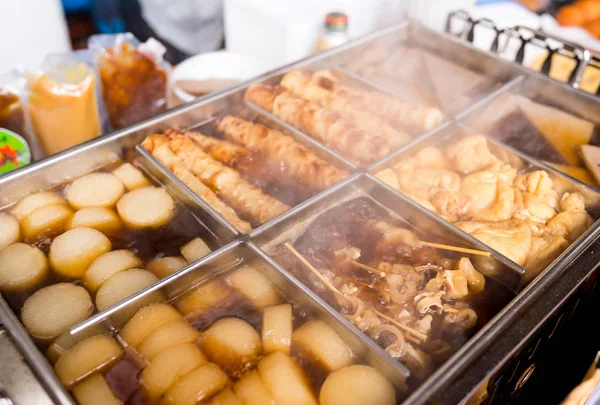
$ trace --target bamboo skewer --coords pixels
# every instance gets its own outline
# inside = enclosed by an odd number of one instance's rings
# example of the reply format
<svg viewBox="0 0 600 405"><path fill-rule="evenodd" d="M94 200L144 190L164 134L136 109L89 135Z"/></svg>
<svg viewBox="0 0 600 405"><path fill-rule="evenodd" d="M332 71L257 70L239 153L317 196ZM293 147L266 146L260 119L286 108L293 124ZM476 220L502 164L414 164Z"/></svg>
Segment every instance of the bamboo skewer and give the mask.
<svg viewBox="0 0 600 405"><path fill-rule="evenodd" d="M284 246L293 254L308 268L330 289L345 299L345 296L325 277L309 262L289 243L285 243ZM376 315L390 322L402 330L424 341L427 341L427 335L401 323L375 309L374 307L367 303L367 306L373 310Z"/></svg>
<svg viewBox="0 0 600 405"><path fill-rule="evenodd" d="M403 324L388 316L375 309L375 308L369 305L372 310L379 316L393 324L406 332L411 333L412 335L425 341L428 339L427 335L412 328Z"/></svg>
<svg viewBox="0 0 600 405"><path fill-rule="evenodd" d="M421 241L420 243L425 246L427 246L444 250L453 251L464 253L477 255L489 257L491 254L490 252L473 249L464 248L448 245L435 243L431 242Z"/></svg>
<svg viewBox="0 0 600 405"><path fill-rule="evenodd" d="M336 293L343 297L343 294L324 276L298 252L297 252L295 248L290 244L286 242L284 246L289 250L307 267L314 273L316 277L335 293Z"/></svg>
<svg viewBox="0 0 600 405"><path fill-rule="evenodd" d="M353 259L351 259L351 263L360 268L370 272L378 276L383 278L386 274L382 271L373 267L366 265L357 261Z"/></svg>

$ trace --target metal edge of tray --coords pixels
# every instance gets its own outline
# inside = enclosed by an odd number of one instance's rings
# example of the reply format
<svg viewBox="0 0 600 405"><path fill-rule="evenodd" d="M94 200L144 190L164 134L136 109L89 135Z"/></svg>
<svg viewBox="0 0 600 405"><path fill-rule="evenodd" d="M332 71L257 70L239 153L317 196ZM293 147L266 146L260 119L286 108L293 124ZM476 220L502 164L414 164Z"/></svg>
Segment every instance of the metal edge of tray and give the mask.
<svg viewBox="0 0 600 405"><path fill-rule="evenodd" d="M465 403L477 389L476 385L483 381L488 381L525 347L568 300L590 275L600 267L600 249L593 250L591 255L585 255L588 245L580 248L573 260L568 263L560 278L550 275L543 291L530 285L516 299L519 303L509 316L511 320L504 329L497 334L487 347L485 352L478 357L460 374L453 380L447 378L431 386L429 391L420 393L420 399L415 403L427 403L434 396L438 399L443 398L443 403ZM598 238L600 234L597 230L594 234L594 238ZM555 327L557 327L561 319L559 318ZM451 384L452 390L447 389Z"/></svg>
<svg viewBox="0 0 600 405"><path fill-rule="evenodd" d="M484 59L485 63L495 64L504 68L509 68L528 78L533 78L541 84L537 87L543 89L547 92L551 92L551 89L559 89L566 94L570 94L577 99L581 100L581 105L588 103L598 103L597 97L592 94L572 88L569 84L558 81L547 76L540 72L534 71L523 65L503 58L500 55L489 52L476 47L474 45L446 32L437 32L421 24L411 21L409 28L410 34L414 35L412 31L417 31L419 35L416 36L420 45L443 50L446 54L457 55L455 51L460 50L460 54L466 54L472 57L474 65L478 65L481 61L480 59ZM440 41L444 41L443 46L438 45Z"/></svg>
<svg viewBox="0 0 600 405"><path fill-rule="evenodd" d="M18 319L12 312L5 300L0 295L0 313L3 327L5 328L15 345L19 350L27 363L53 401L62 405L76 405L67 391L60 382L54 372L51 366L45 357L35 344Z"/></svg>
<svg viewBox="0 0 600 405"><path fill-rule="evenodd" d="M379 346L356 328L336 310L330 306L320 297L293 276L258 247L249 240L247 245L259 259L266 263L278 272L278 274L297 290L301 292L303 296L309 298L313 304L323 312L328 314L329 318L337 324L336 328L336 332L343 331L361 344L363 353L370 364L384 370L384 375L393 382L395 386L406 394L406 379L410 376L410 372L405 366L388 356L386 352Z"/></svg>
<svg viewBox="0 0 600 405"><path fill-rule="evenodd" d="M535 299L545 294L549 284L565 273L567 266L587 249L600 234L600 219L598 219L572 244L531 281L498 315L498 323L492 328L486 332L472 349L476 355L483 352L501 332L505 328L513 322L520 312ZM424 402L431 392L445 384L449 379L466 369L469 360L465 357L459 357L442 372L436 371L435 376L416 390L407 400L407 404ZM453 127L475 133L476 131L458 122L454 122L425 138L420 139L424 142L420 145L416 144L395 155L393 159L389 159L371 168L369 174L374 177L374 173L402 160L403 156L414 155L414 151L427 145L433 138L437 137L449 139L457 134L443 134ZM596 190L576 180L572 180L561 172L503 144L485 137L493 144L506 150L521 159L532 167L547 170L577 187L584 187L587 191L595 195L599 194ZM375 178L379 182L393 192L403 195L400 191L394 189Z"/></svg>
<svg viewBox="0 0 600 405"><path fill-rule="evenodd" d="M570 185L572 189L584 194L586 199L586 203L593 200L595 204L594 208L598 210L600 202L600 193L595 189L569 176L550 166L497 141L492 138L458 122L453 122L452 124L439 131L432 134L426 138L422 138L420 143L413 145L410 149L406 149L395 155L394 158L371 168L370 173L376 175L377 172L390 167L394 164L413 155L424 147L437 144L446 145L451 138L462 137L462 132L467 131L473 134L484 136L488 142L498 148L502 149L514 157L522 161L534 170L546 170L550 175L554 177L554 181L559 180ZM591 231L600 225L600 219L596 218L593 225L589 228L556 259L547 267L544 271L549 267L553 268L557 267L556 263L577 245L587 238ZM402 194L399 190L395 190L397 193ZM596 211L596 215L600 214Z"/></svg>
<svg viewBox="0 0 600 405"><path fill-rule="evenodd" d="M353 177L353 181L343 185L333 192L321 196L309 206L289 215L286 222L272 225L269 229L263 229L251 235L250 242L257 247L278 266L283 268L270 257L268 252L275 243L281 243L288 237L287 233L294 234L301 233L309 224L312 220L332 207L337 205L340 201L332 201L339 195L343 195L341 201L347 201L360 196L371 196L373 189L379 188L380 192L387 192L387 198L399 201L416 210L420 215L429 216L430 221L453 233L457 233L438 221L426 210L404 197L394 193L375 179L369 174L358 174ZM435 384L431 380L442 378L455 368L457 361L465 358L473 359L476 354L482 350L494 336L495 331L501 329L507 312L511 309L510 305L518 294L512 290L511 298L501 310L497 313L478 331L463 344L452 357L444 362L435 373L422 382L421 386L425 385L429 386ZM379 198L371 197L376 203L380 204L406 220L404 210L390 207L389 203L383 202ZM280 242L270 237L270 232L284 236ZM457 235L458 239L465 242L461 235ZM467 239L466 245L471 245ZM490 251L489 247L483 250ZM356 184L362 182L367 184Z"/></svg>
<svg viewBox="0 0 600 405"><path fill-rule="evenodd" d="M186 269L187 277L180 273L177 277L172 277L160 287L167 290L167 301L172 302L194 288L230 272L244 264L259 266L256 261L262 261L260 270L265 273L277 289L291 302L296 302L325 318L328 324L334 328L350 346L353 352L358 355L359 360L365 360L393 382L398 390L404 394L406 390L405 381L409 374L400 364L394 361L390 362L382 354L383 350L369 340L361 333L347 327L348 322L336 311L330 308L317 296L276 264L257 247L248 242L240 241L199 262ZM91 322L71 331L72 340L70 346L93 334L109 332L113 333L116 328L113 323L109 328L105 325ZM121 304L118 308L114 307L105 314L117 318L121 312L139 308L138 302L146 303L142 299L152 291L146 290ZM118 328L127 321L123 318ZM169 293L169 287L173 287Z"/></svg>
<svg viewBox="0 0 600 405"><path fill-rule="evenodd" d="M161 128L177 126L188 127L201 120L201 117L185 119L201 107L216 103L228 96L242 91L252 84L267 80L271 77L282 74L291 68L331 58L333 64L345 54L351 52L360 44L383 40L390 34L398 32L406 32L410 22L406 21L377 31L339 46L288 64L242 82L235 86L208 94L189 103L181 105L127 127L93 139L26 166L17 169L0 177L0 190L4 191L0 197L0 207L4 207L33 192L50 188L67 180L87 173L107 163L104 158L102 164L95 163L100 153L111 155L113 161L122 156L124 149L131 150L149 134ZM49 181L49 177L59 177L58 180ZM7 191L11 191L12 197L5 197ZM26 187L21 183L27 178ZM184 125L176 124L183 121Z"/></svg>
<svg viewBox="0 0 600 405"><path fill-rule="evenodd" d="M386 193L385 198L393 200L394 204L387 203L366 193L365 195L406 221L409 225L413 226L408 219L405 211L401 212L397 207L391 207L390 205L403 205L419 216L421 220L428 221L428 225L432 225L447 231L446 237L457 241L477 250L490 252L492 258L502 266L502 272L498 274L486 274L486 275L516 292L522 287L520 281L523 269L517 264L470 235L466 233L397 191L391 188L369 173L358 173L314 197L310 200L281 216L279 221L275 221L254 231L249 235L249 239L263 250L265 245L281 242L276 239L270 237L272 233L278 234L291 231L287 223L303 225L318 215L315 211L323 212L338 202L330 202L337 197L345 198L354 191L368 189L373 190L378 189L380 193Z"/></svg>
<svg viewBox="0 0 600 405"><path fill-rule="evenodd" d="M169 170L165 167L144 148L138 144L135 149L138 160L143 167L147 169L150 174L157 178L168 191L176 194L176 198L192 211L209 232L213 233L218 240L222 242L221 245L228 243L235 239L240 232L234 227L219 213L195 193Z"/></svg>

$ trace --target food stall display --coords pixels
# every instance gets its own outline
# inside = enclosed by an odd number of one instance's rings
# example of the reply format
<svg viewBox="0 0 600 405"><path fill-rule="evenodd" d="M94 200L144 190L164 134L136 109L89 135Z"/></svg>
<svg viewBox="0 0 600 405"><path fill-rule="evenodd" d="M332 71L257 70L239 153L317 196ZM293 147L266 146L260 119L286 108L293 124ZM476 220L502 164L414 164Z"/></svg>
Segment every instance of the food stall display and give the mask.
<svg viewBox="0 0 600 405"><path fill-rule="evenodd" d="M597 249L599 190L555 168L556 163L584 168L577 147L562 144L561 128L539 129L546 114L524 114L553 151L545 154L522 146L510 132L510 113L486 121L482 110L512 94L521 110L540 111L523 100L549 105L581 124L576 142L592 144L600 103L589 96L412 23L405 23L317 55L222 92L173 109L0 178L0 319L55 402L62 404L160 403L164 404L231 403L324 404L457 403L469 396L495 395L495 387L518 390L510 376L532 361L530 335L548 330L547 319L565 308L565 301L593 272L600 255ZM105 103L113 97L105 88Z"/></svg>

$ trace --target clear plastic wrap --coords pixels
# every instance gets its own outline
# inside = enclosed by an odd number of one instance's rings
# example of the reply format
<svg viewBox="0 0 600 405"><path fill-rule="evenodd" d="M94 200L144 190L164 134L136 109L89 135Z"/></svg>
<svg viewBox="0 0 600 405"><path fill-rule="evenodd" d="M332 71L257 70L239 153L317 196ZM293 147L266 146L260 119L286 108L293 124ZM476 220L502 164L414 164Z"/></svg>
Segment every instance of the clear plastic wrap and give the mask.
<svg viewBox="0 0 600 405"><path fill-rule="evenodd" d="M130 125L157 114L167 109L169 95L169 79L170 65L162 58L166 48L153 38L142 44L131 33L124 34L92 36L88 44L89 48L97 53L96 57L97 69L100 80L103 100L109 119L111 127L117 129Z"/></svg>
<svg viewBox="0 0 600 405"><path fill-rule="evenodd" d="M40 72L34 74L30 73L26 74L29 84L29 95L27 109L30 117L33 130L37 136L46 154L53 154L96 137L101 134L100 121L96 96L96 79L93 71L87 64L80 61L81 58L74 55L56 54L47 57Z"/></svg>

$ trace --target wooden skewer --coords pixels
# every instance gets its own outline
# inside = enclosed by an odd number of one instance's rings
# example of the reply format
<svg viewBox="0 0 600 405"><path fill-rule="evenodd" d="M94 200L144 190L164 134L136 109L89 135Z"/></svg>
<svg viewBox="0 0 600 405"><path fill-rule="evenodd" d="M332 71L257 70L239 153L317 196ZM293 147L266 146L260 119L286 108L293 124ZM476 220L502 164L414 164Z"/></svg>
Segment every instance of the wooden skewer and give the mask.
<svg viewBox="0 0 600 405"><path fill-rule="evenodd" d="M373 267L363 264L355 260L351 259L351 263L358 267L370 272L379 277L385 277L385 272L382 271Z"/></svg>
<svg viewBox="0 0 600 405"><path fill-rule="evenodd" d="M343 297L343 295L334 285L313 266L298 252L295 249L291 244L285 242L284 246L289 250L310 270L314 273L316 277L335 293Z"/></svg>
<svg viewBox="0 0 600 405"><path fill-rule="evenodd" d="M416 344L420 344L423 343L422 341L416 338L409 334L403 334L405 339L406 339Z"/></svg>
<svg viewBox="0 0 600 405"><path fill-rule="evenodd" d="M380 312L373 307L371 306L369 307L379 316L387 320L392 323L396 326L405 331L425 341L428 339L427 335L412 328L403 324L388 316Z"/></svg>
<svg viewBox="0 0 600 405"><path fill-rule="evenodd" d="M448 245L435 243L431 242L421 241L421 245L432 247L444 250L454 251L464 253L477 255L489 257L491 254L490 252L473 249L464 248Z"/></svg>

